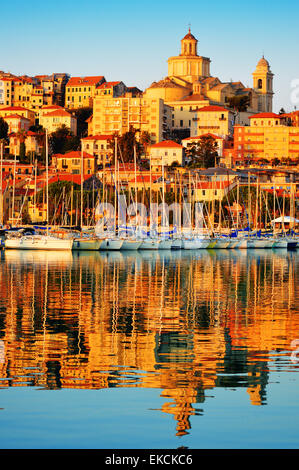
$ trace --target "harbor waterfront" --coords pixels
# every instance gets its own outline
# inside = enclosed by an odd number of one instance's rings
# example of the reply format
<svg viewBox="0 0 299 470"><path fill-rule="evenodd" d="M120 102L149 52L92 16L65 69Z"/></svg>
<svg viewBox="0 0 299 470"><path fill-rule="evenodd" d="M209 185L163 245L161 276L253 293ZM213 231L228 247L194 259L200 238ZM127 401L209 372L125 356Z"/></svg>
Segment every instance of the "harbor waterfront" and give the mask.
<svg viewBox="0 0 299 470"><path fill-rule="evenodd" d="M13 10L6 1L2 6L0 84L0 452L14 462L15 456L57 453L59 463L62 454L86 465L89 450L96 456L98 465L124 465L129 468L146 468L150 465L203 465L203 456L220 457L224 454L250 456L299 450L299 80L296 68L299 2L252 2L244 7L234 2L192 2L184 9L181 2L87 2L58 3L32 5L19 2Z"/></svg>
<svg viewBox="0 0 299 470"><path fill-rule="evenodd" d="M283 249L219 250L64 251L2 250L0 268L0 448L179 448L297 448L299 444L297 426L299 415L298 391L299 375L299 310L296 293L299 285L299 252Z"/></svg>

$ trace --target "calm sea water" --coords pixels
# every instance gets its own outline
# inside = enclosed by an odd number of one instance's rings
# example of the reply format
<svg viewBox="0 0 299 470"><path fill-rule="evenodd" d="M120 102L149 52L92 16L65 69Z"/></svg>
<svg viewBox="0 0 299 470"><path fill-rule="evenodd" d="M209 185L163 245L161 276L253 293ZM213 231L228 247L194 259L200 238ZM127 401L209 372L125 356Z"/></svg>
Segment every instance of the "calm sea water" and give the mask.
<svg viewBox="0 0 299 470"><path fill-rule="evenodd" d="M214 448L298 448L299 396L299 314L299 253L284 250L220 251L199 250L195 252L94 253L1 252L0 269L0 448L65 448L134 449L187 447L191 449Z"/></svg>

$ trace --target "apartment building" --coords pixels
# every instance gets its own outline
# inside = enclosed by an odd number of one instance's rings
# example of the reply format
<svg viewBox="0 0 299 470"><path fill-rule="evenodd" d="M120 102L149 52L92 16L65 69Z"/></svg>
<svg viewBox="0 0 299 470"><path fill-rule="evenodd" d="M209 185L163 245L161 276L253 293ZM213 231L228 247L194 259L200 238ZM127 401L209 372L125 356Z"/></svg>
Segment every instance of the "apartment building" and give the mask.
<svg viewBox="0 0 299 470"><path fill-rule="evenodd" d="M65 98L65 107L69 109L74 109L84 107L92 107L94 98L96 94L97 87L106 81L104 76L91 76L87 77L71 77L66 85Z"/></svg>
<svg viewBox="0 0 299 470"><path fill-rule="evenodd" d="M234 149L236 162L255 161L263 159L268 160L281 159L288 159L297 160L299 157L299 126L289 126L286 116L273 113L261 113L250 117L250 126L235 126L234 139Z"/></svg>
<svg viewBox="0 0 299 470"><path fill-rule="evenodd" d="M81 139L82 149L83 151L92 155L96 157L98 165L103 165L110 162L111 157L113 153L113 150L110 145L110 141L113 139L113 135L96 135L94 136L89 136Z"/></svg>
<svg viewBox="0 0 299 470"><path fill-rule="evenodd" d="M129 131L131 127L135 128L141 132L145 131L149 133L151 138L152 143L157 143L167 138L171 127L171 118L172 108L164 103L163 99L148 99L143 96L132 96L132 93L124 93L126 94L115 98L101 95L94 96L93 116L89 126L89 131L92 130L93 135L110 134L117 133L121 135Z"/></svg>
<svg viewBox="0 0 299 470"><path fill-rule="evenodd" d="M51 109L48 113L44 108L40 115L39 121L40 125L50 133L54 132L63 125L70 129L75 136L77 133L77 120L76 116L71 113L66 111L62 108Z"/></svg>

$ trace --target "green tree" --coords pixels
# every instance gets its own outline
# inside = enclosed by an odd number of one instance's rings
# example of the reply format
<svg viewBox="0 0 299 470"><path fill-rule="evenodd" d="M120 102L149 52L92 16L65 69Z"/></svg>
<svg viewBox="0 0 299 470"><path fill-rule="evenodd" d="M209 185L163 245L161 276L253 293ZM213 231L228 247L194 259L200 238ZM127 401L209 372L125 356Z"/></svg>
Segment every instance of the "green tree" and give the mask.
<svg viewBox="0 0 299 470"><path fill-rule="evenodd" d="M217 164L218 150L217 142L211 135L205 135L200 137L198 141L191 146L188 151L188 155L191 159L189 166L193 168L207 168L215 166Z"/></svg>
<svg viewBox="0 0 299 470"><path fill-rule="evenodd" d="M77 134L80 138L84 137L88 135L88 123L85 121L92 115L93 109L90 107L83 107L77 109L71 112L74 112L77 119Z"/></svg>
<svg viewBox="0 0 299 470"><path fill-rule="evenodd" d="M140 135L140 140L139 140L141 145L142 145L145 156L147 153L147 149L150 144L151 144L151 140L150 133L146 131L142 131Z"/></svg>
<svg viewBox="0 0 299 470"><path fill-rule="evenodd" d="M23 163L27 163L26 153L26 149L25 142L21 141L23 142L20 142L20 147L19 154L20 162Z"/></svg>
<svg viewBox="0 0 299 470"><path fill-rule="evenodd" d="M69 151L76 150L80 150L80 138L76 136L71 132L69 128L63 125L50 135L49 140L49 146L54 154L59 153L63 154Z"/></svg>
<svg viewBox="0 0 299 470"><path fill-rule="evenodd" d="M7 139L8 133L8 125L2 117L0 117L0 139Z"/></svg>
<svg viewBox="0 0 299 470"><path fill-rule="evenodd" d="M26 138L26 131L22 130L19 130L16 134L16 136L19 141L20 145L19 150L19 154L20 162L23 163L27 163L26 150L25 142Z"/></svg>
<svg viewBox="0 0 299 470"><path fill-rule="evenodd" d="M239 112L243 112L247 111L247 110L250 105L250 96L248 95L244 95L242 96L237 96L229 97L227 100L227 102L230 108L234 108L235 109Z"/></svg>
<svg viewBox="0 0 299 470"><path fill-rule="evenodd" d="M117 139L117 148L118 160L125 163L134 162L134 147L136 150L136 157L139 162L139 160L143 150L143 145L137 140L136 135L139 131L131 126L129 131L120 136L116 134L114 134L112 139L108 142L109 146L113 151L113 161L115 161L115 139Z"/></svg>
<svg viewBox="0 0 299 470"><path fill-rule="evenodd" d="M42 125L38 124L36 124L29 127L29 129L30 131L38 133L45 133L45 130Z"/></svg>

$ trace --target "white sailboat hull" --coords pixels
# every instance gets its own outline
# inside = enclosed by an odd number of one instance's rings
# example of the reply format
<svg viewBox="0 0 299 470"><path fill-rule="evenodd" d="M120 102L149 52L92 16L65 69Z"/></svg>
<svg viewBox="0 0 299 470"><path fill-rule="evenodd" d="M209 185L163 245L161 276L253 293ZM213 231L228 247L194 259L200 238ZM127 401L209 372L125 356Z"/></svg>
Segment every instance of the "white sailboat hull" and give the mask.
<svg viewBox="0 0 299 470"><path fill-rule="evenodd" d="M32 236L25 236L18 238L13 238L5 240L5 248L8 249L33 250L51 250L55 251L64 250L71 250L73 245L73 239L62 239L44 235L34 235Z"/></svg>
<svg viewBox="0 0 299 470"><path fill-rule="evenodd" d="M99 250L119 250L121 249L123 244L123 240L113 239L108 238L103 240L102 239Z"/></svg>
<svg viewBox="0 0 299 470"><path fill-rule="evenodd" d="M147 240L143 240L139 249L142 250L158 250L160 242L159 240L151 239L145 239Z"/></svg>
<svg viewBox="0 0 299 470"><path fill-rule="evenodd" d="M135 250L135 251L139 249L142 243L142 241L136 240L123 240L123 243L121 247L121 250Z"/></svg>
<svg viewBox="0 0 299 470"><path fill-rule="evenodd" d="M193 238L195 239L189 239L191 240L185 239L183 241L183 247L185 250L202 249L206 248L207 243L206 240L204 240Z"/></svg>
<svg viewBox="0 0 299 470"><path fill-rule="evenodd" d="M262 249L271 248L273 247L275 242L273 240L269 240L261 238L255 238L253 239L249 238L247 242L247 248L252 249Z"/></svg>
<svg viewBox="0 0 299 470"><path fill-rule="evenodd" d="M247 249L247 245L248 239L241 239L237 244L235 247L235 248L242 249Z"/></svg>
<svg viewBox="0 0 299 470"><path fill-rule="evenodd" d="M163 249L167 250L169 249L170 251L172 244L172 240L168 239L163 239L160 241L159 248L159 249Z"/></svg>
<svg viewBox="0 0 299 470"><path fill-rule="evenodd" d="M94 239L74 239L72 249L75 250L84 250L93 251L98 250L100 249L101 241L102 240Z"/></svg>
<svg viewBox="0 0 299 470"><path fill-rule="evenodd" d="M172 242L171 249L174 250L179 250L183 248L183 244L182 240L178 238L179 239L173 239Z"/></svg>
<svg viewBox="0 0 299 470"><path fill-rule="evenodd" d="M240 241L241 240L235 239L234 240L230 240L230 244L229 244L228 248L232 249L237 248L238 245Z"/></svg>
<svg viewBox="0 0 299 470"><path fill-rule="evenodd" d="M212 248L219 249L224 249L228 248L228 247L230 243L227 239L222 238L222 239L220 238L218 239L217 240L216 245Z"/></svg>

